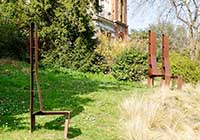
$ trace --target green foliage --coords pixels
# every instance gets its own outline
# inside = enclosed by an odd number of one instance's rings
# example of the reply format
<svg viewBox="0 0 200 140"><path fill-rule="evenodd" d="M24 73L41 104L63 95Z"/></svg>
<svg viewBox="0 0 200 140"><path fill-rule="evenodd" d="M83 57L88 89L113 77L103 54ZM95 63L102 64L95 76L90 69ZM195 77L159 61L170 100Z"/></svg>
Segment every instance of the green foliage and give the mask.
<svg viewBox="0 0 200 140"><path fill-rule="evenodd" d="M181 55L177 53L174 52L170 54L170 61L171 73L175 75L181 75L183 78L185 83L186 82L197 83L199 80L200 82L200 67L199 63L191 60L190 59L189 57Z"/></svg>
<svg viewBox="0 0 200 140"><path fill-rule="evenodd" d="M112 73L115 78L119 80L120 80L139 81L144 79L146 77L147 73L147 52L139 50L138 48L130 48L130 49L124 52L117 58L116 62L113 66L112 71L113 69Z"/></svg>
<svg viewBox="0 0 200 140"><path fill-rule="evenodd" d="M7 57L18 58L22 58L26 56L25 49L24 45L25 43L23 39L23 35L16 23L16 11L15 4L11 3L2 3L4 4L0 4L0 50L1 48L0 55L2 57Z"/></svg>
<svg viewBox="0 0 200 140"><path fill-rule="evenodd" d="M98 40L99 42L95 51L96 52L101 55L104 61L102 62L101 60L101 67L105 67L106 65L106 73L108 73L112 72L112 66L115 65L116 61L116 59L126 51L128 51L133 46L137 46L137 51L140 52L144 52L146 51L147 37L147 33L143 32L132 32L130 36L129 40L124 41L120 39L114 38L109 38L103 34L99 33L98 36Z"/></svg>
<svg viewBox="0 0 200 140"><path fill-rule="evenodd" d="M98 34L98 44L95 50L95 51L97 58L92 59L98 61L98 63L100 67L98 67L99 70L97 71L101 71L105 73L110 73L111 71L112 66L115 62L115 58L119 56L121 53L130 48L130 44L129 41L122 41L121 39L113 38L109 38L103 34L99 33Z"/></svg>
<svg viewBox="0 0 200 140"><path fill-rule="evenodd" d="M2 15L5 15L6 19L11 19L18 31L21 31L22 35L28 37L29 35L29 26L30 22L34 21L38 24L39 32L40 48L42 61L44 65L69 67L73 69L82 69L90 71L90 66L87 66L93 62L87 62L97 58L92 58L95 56L94 51L96 45L96 40L92 39L94 35L94 28L92 22L92 17L95 11L99 10L96 0L42 0L44 1L36 0L31 0L30 2L26 2L22 0L13 2L7 1L2 3L1 7L3 10ZM11 40L9 43L19 45ZM17 36L18 35L12 34L16 40ZM20 52L17 52L16 55L20 55ZM28 42L26 45L28 46Z"/></svg>
<svg viewBox="0 0 200 140"><path fill-rule="evenodd" d="M84 72L100 73L102 72L105 73L109 72L109 69L110 67L107 62L104 56L103 56L96 52L94 52L90 58L88 59L90 60L87 60L86 64L83 65L80 70Z"/></svg>
<svg viewBox="0 0 200 140"><path fill-rule="evenodd" d="M11 24L0 24L0 47L1 51L0 55L1 57L10 56L17 56L17 55L19 52L20 48L19 44L21 43L20 40L20 33L17 31L17 27L15 25Z"/></svg>
<svg viewBox="0 0 200 140"><path fill-rule="evenodd" d="M46 65L51 65L55 66L55 65L63 67L69 67L73 69L82 69L88 62L86 61L91 60L95 47L96 41L91 38L94 36L94 28L91 22L92 18L92 13L88 9L93 7L88 3L92 2L88 0L68 0L52 1L48 0L42 1L34 0L28 5L21 5L21 9L27 12L21 12L23 17L28 17L29 21L34 21L38 23L39 29L40 41L43 61L42 62Z"/></svg>

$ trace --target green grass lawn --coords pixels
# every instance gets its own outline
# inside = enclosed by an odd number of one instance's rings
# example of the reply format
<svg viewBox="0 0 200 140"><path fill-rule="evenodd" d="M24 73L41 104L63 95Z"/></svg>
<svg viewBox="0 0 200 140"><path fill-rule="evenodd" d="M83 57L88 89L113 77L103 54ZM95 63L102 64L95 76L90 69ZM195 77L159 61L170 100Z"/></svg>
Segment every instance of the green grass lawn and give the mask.
<svg viewBox="0 0 200 140"><path fill-rule="evenodd" d="M40 69L40 81L43 99L43 105L45 110L67 110L71 111L70 125L68 138L72 140L120 140L119 110L119 106L124 99L134 93L143 93L148 89L141 84L130 82L119 82L110 76L106 76L102 74L96 74L82 73L70 70L63 69L58 71L56 70ZM31 134L29 130L30 125L29 108L29 65L21 62L12 60L0 59L0 140L46 140L44 139L56 140L63 139L63 129L64 117L58 116L36 116L36 130ZM35 96L35 112L38 108L37 94Z"/></svg>

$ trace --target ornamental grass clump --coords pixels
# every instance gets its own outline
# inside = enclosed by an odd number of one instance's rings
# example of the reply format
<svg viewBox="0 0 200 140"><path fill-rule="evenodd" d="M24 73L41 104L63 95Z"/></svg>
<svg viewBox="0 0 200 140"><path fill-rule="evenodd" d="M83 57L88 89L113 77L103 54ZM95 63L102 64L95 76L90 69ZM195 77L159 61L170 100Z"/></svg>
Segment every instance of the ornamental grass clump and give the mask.
<svg viewBox="0 0 200 140"><path fill-rule="evenodd" d="M200 91L198 91L200 86L193 87L191 86L185 86L183 91L178 91L174 90L172 91L164 88L155 90L157 91L152 93L139 96L134 96L125 100L121 106L121 112L122 116L121 120L122 130L122 136L124 140L200 140Z"/></svg>

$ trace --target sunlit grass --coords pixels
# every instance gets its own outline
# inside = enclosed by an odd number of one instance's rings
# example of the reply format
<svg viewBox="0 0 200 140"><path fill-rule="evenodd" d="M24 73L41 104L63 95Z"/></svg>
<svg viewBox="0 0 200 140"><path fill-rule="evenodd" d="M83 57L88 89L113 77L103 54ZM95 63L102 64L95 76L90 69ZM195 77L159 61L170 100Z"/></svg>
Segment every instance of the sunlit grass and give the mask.
<svg viewBox="0 0 200 140"><path fill-rule="evenodd" d="M118 121L119 119L119 111L118 107L123 99L131 95L133 91L138 92L143 92L148 89L144 86L138 83L128 82L120 82L114 79L112 76L100 74L82 73L66 69L40 69L40 79L44 108L47 110L67 110L71 111L71 115L69 133L69 139L76 140L120 140L120 134ZM60 116L40 116L36 118L36 130L31 134L29 130L30 125L29 110L29 65L18 61L5 59L1 59L0 62L0 140L59 140L63 139L64 118ZM35 110L38 110L38 106L37 93L35 99Z"/></svg>

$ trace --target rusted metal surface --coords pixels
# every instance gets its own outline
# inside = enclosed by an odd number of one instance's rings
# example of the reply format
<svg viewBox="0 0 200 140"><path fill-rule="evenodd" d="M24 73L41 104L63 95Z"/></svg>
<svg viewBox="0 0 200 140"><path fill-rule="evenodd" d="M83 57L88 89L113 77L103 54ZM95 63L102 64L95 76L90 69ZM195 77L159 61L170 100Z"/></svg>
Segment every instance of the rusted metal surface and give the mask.
<svg viewBox="0 0 200 140"><path fill-rule="evenodd" d="M38 41L38 28L36 24L34 24L34 37L33 35L34 39L33 37L35 48L35 77L37 89L39 100L39 106L41 112L43 110L42 99L40 86L39 79L39 75L38 60L38 54L39 50Z"/></svg>
<svg viewBox="0 0 200 140"><path fill-rule="evenodd" d="M70 112L66 111L37 111L39 112L34 112L33 115L62 115L65 114L66 115Z"/></svg>
<svg viewBox="0 0 200 140"><path fill-rule="evenodd" d="M170 72L169 57L169 41L167 36L163 34L162 37L162 74L164 75L163 78L163 84L164 82L165 86L169 86L170 85L171 75L170 77Z"/></svg>
<svg viewBox="0 0 200 140"><path fill-rule="evenodd" d="M177 79L177 88L180 89L182 88L182 85L183 81L181 76L175 76L170 74L169 54L169 41L168 36L167 36L163 34L162 37L162 71L160 74L158 71L156 59L156 33L154 32L149 31L148 44L148 86L151 87L154 85L154 78L157 77L162 77L162 80L161 85L170 86L170 83L171 79Z"/></svg>
<svg viewBox="0 0 200 140"><path fill-rule="evenodd" d="M182 89L182 85L183 81L181 76L175 76L170 74L170 70L169 55L169 40L168 36L163 34L162 37L162 74L164 75L163 80L164 80L164 84L167 86L171 85L170 84L171 79L174 80L172 79L177 79L177 87L178 89Z"/></svg>
<svg viewBox="0 0 200 140"><path fill-rule="evenodd" d="M182 77L180 76L178 76L177 83L177 89L181 89L180 90L182 89L183 81Z"/></svg>
<svg viewBox="0 0 200 140"><path fill-rule="evenodd" d="M156 59L156 34L155 32L149 31L148 40L148 86L151 87L154 85L154 78L157 77L162 77L163 75L158 72L157 64Z"/></svg>
<svg viewBox="0 0 200 140"><path fill-rule="evenodd" d="M149 31L149 40L148 44L149 42L148 53L148 57L149 67L148 71L149 75L159 74L158 73L157 65L156 60L156 33L154 32Z"/></svg>
<svg viewBox="0 0 200 140"><path fill-rule="evenodd" d="M34 62L33 57L34 53L33 53L35 48L34 47L34 42L33 37L34 33L33 28L34 30L34 25L35 24L31 23L30 28L30 110L31 126L30 128L31 132L32 132L35 126L35 117L36 116L32 115L34 111L33 109L34 99Z"/></svg>
<svg viewBox="0 0 200 140"><path fill-rule="evenodd" d="M169 43L168 36L167 36L163 34L162 37L162 73L166 76L170 76L170 72L169 59Z"/></svg>
<svg viewBox="0 0 200 140"><path fill-rule="evenodd" d="M67 136L69 124L70 112L68 111L44 111L43 108L41 91L40 86L39 79L39 75L38 58L39 47L38 44L38 35L37 26L35 23L31 23L30 28L30 111L31 125L30 130L31 128L31 133L34 129L35 125L35 116L38 115L65 115L64 134L64 138L67 139ZM39 111L38 112L34 112L34 76L35 76L37 92L38 92L39 107Z"/></svg>

